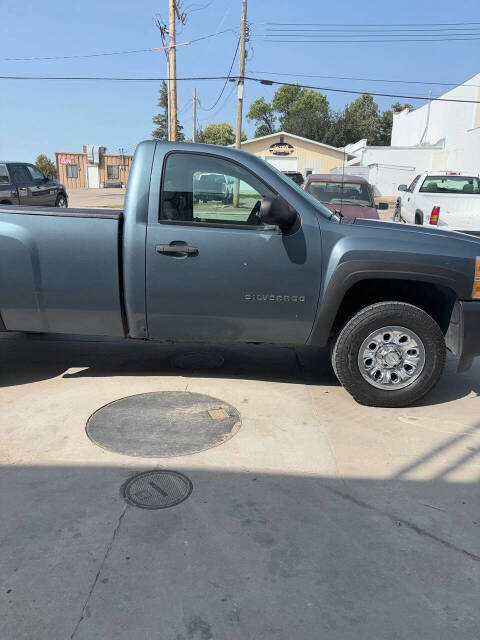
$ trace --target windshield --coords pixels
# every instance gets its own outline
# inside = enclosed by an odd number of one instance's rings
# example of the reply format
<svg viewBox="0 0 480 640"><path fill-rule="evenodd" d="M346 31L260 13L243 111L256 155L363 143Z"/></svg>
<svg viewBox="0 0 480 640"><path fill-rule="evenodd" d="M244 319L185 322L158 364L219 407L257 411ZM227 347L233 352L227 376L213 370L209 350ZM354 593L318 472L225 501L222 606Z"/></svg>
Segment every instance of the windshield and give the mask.
<svg viewBox="0 0 480 640"><path fill-rule="evenodd" d="M279 170L268 162L264 160L263 161L275 174L281 178L283 182L287 184L289 188L292 188L308 202L312 206L321 214L328 219L332 218L332 212L325 207L317 200L310 194L301 188L290 178L286 176Z"/></svg>
<svg viewBox="0 0 480 640"><path fill-rule="evenodd" d="M452 176L427 176L424 181L419 191L429 193L444 193L459 194L464 193L469 194L480 195L480 183L478 177Z"/></svg>
<svg viewBox="0 0 480 640"><path fill-rule="evenodd" d="M346 182L312 181L307 185L307 192L311 193L315 198L321 202L329 204L349 204L367 207L374 207L368 185L364 184Z"/></svg>

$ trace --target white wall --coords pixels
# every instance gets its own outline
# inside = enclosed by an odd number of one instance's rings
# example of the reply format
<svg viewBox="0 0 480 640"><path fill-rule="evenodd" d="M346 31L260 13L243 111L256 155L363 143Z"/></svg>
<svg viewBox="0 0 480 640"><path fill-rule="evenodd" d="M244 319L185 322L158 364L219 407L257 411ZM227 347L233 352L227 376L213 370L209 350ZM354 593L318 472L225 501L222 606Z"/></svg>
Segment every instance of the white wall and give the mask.
<svg viewBox="0 0 480 640"><path fill-rule="evenodd" d="M405 111L399 114L394 113L391 146L411 146L426 143L434 144L444 138L448 147L457 146L465 135L466 131L480 125L480 105L467 103L432 101L430 105L430 113L426 135L422 139L427 123L429 105L426 104L410 112ZM480 73L463 83L438 97L446 99L460 99L476 101L480 100Z"/></svg>
<svg viewBox="0 0 480 640"><path fill-rule="evenodd" d="M392 196L396 195L399 184L409 184L418 173L414 167L407 167L401 166L373 164L369 166L348 166L344 168L345 175L354 175L366 179L373 187L375 197L382 196ZM342 167L338 167L330 171L331 174L342 174Z"/></svg>
<svg viewBox="0 0 480 640"><path fill-rule="evenodd" d="M376 164L386 164L413 167L420 171L431 169L434 153L442 148L441 147L433 149L428 147L424 148L394 147L367 147L362 154L361 164L365 165Z"/></svg>

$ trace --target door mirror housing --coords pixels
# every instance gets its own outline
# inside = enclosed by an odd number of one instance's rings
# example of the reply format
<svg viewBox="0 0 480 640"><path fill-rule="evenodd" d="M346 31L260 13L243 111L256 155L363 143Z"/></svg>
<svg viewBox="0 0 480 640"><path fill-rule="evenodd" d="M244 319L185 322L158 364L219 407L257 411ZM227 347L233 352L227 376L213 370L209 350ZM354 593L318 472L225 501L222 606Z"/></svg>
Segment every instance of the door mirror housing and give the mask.
<svg viewBox="0 0 480 640"><path fill-rule="evenodd" d="M398 191L407 191L407 186L406 184L402 184L398 186Z"/></svg>
<svg viewBox="0 0 480 640"><path fill-rule="evenodd" d="M260 208L259 215L260 220L266 224L278 226L284 232L288 232L292 233L297 230L300 225L300 217L293 207L281 196L278 195L273 198L263 198Z"/></svg>
<svg viewBox="0 0 480 640"><path fill-rule="evenodd" d="M389 208L389 204L386 202L381 202L377 204L376 207L377 210L386 210Z"/></svg>

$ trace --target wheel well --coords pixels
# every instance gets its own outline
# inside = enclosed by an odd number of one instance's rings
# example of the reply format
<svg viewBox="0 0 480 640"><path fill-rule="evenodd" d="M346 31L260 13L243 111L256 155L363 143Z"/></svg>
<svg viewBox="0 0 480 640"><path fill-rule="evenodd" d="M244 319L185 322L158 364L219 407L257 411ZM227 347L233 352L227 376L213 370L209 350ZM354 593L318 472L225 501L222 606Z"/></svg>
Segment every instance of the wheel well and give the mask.
<svg viewBox="0 0 480 640"><path fill-rule="evenodd" d="M361 309L376 302L393 301L410 303L420 308L433 317L445 335L448 328L452 312L456 299L456 295L453 290L432 283L406 280L370 279L355 283L345 294L334 321L333 332L337 333L347 320Z"/></svg>
<svg viewBox="0 0 480 640"><path fill-rule="evenodd" d="M418 219L418 224L423 224L423 214L422 212L417 210L415 213L415 222L417 225L417 221Z"/></svg>

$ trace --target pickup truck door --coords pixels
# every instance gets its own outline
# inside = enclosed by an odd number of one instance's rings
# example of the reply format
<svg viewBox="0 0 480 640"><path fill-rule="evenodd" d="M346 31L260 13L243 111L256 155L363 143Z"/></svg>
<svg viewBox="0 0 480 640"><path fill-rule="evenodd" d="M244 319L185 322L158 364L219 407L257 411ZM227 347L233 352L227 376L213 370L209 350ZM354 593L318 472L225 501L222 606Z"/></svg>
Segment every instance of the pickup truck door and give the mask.
<svg viewBox="0 0 480 640"><path fill-rule="evenodd" d="M13 183L9 174L6 164L0 164L0 202L4 202L12 204L18 204L18 195L16 186Z"/></svg>
<svg viewBox="0 0 480 640"><path fill-rule="evenodd" d="M25 164L12 164L8 167L14 183L18 190L18 194L19 204L23 206L33 206L36 202L33 198L31 190L31 187L34 186L30 173L28 172Z"/></svg>
<svg viewBox="0 0 480 640"><path fill-rule="evenodd" d="M50 181L38 168L31 164L27 164L26 167L30 177L31 181L29 186L32 200L32 204L40 206L54 206L56 195L55 188Z"/></svg>
<svg viewBox="0 0 480 640"><path fill-rule="evenodd" d="M416 211L415 202L414 191L417 184L421 176L422 175L417 175L409 186L407 190L402 197L402 204L401 211L403 219L410 224L414 224L415 220L415 209Z"/></svg>
<svg viewBox="0 0 480 640"><path fill-rule="evenodd" d="M305 232L303 224L295 234L284 235L277 228L264 225L257 216L261 198L277 195L257 175L230 159L204 153L176 151L166 154L159 203L150 208L146 246L146 293L148 338L182 341L267 342L302 344L306 342L313 325L321 280L321 256L320 231L314 214ZM224 174L228 182L235 180L233 202L228 203L216 201L196 202L195 187L201 174Z"/></svg>

